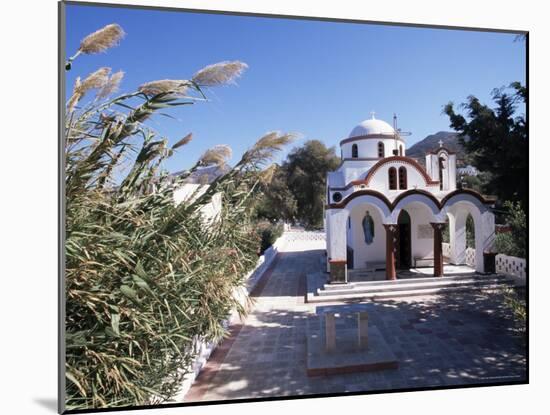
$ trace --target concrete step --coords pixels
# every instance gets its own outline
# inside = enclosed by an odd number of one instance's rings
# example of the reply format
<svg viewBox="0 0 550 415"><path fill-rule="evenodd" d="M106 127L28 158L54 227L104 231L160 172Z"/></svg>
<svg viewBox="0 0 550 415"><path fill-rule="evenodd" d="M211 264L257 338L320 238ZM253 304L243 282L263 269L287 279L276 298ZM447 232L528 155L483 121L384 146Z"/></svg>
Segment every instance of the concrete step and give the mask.
<svg viewBox="0 0 550 415"><path fill-rule="evenodd" d="M487 278L494 278L494 275L485 275L470 273L466 274L438 277L440 278L432 277L406 278L391 280L359 281L354 281L347 284L324 284L323 289L328 291L331 290L338 290L343 288L341 287L364 287L385 286L392 287L398 285L416 283L429 283L437 280L442 282L453 281L468 280L474 278L478 279Z"/></svg>
<svg viewBox="0 0 550 415"><path fill-rule="evenodd" d="M443 281L457 281L465 279L478 278L484 278L495 277L495 275L484 275L472 273L467 274L453 275L439 277L430 277L406 278L399 278L395 280L385 280L387 279L371 281L353 281L346 284L325 284L322 288L329 290L338 289L343 286L348 286L359 287L363 286L368 287L378 285L388 285L409 284L414 282L423 283L427 283L434 280Z"/></svg>
<svg viewBox="0 0 550 415"><path fill-rule="evenodd" d="M430 281L412 281L408 283L382 284L374 284L370 285L362 284L349 287L343 285L338 289L318 289L317 294L321 296L360 293L373 293L406 291L420 289L424 289L450 287L456 287L468 285L473 285L496 284L506 281L499 277L491 278L479 278L472 277L468 278L452 280L430 279Z"/></svg>
<svg viewBox="0 0 550 415"><path fill-rule="evenodd" d="M493 275L489 276L480 275L457 278L449 277L442 277L438 279L432 278L425 278L410 280L403 280L387 281L381 284L381 281L372 282L366 283L362 283L358 286L350 287L350 284L334 286L327 290L322 287L314 291L308 291L307 302L331 302L353 300L377 300L413 296L431 295L475 289L494 289L506 286L513 286L513 281L506 277Z"/></svg>
<svg viewBox="0 0 550 415"><path fill-rule="evenodd" d="M386 267L385 268L385 263L381 263L377 266L375 266L371 268L356 268L348 269L348 273L351 275L361 275L365 274L367 275L375 271L385 271ZM444 267L448 266L455 265L444 259L443 264ZM426 268L422 266L418 266L416 267L411 265L410 269L411 268ZM433 268L433 265L426 267L429 268Z"/></svg>

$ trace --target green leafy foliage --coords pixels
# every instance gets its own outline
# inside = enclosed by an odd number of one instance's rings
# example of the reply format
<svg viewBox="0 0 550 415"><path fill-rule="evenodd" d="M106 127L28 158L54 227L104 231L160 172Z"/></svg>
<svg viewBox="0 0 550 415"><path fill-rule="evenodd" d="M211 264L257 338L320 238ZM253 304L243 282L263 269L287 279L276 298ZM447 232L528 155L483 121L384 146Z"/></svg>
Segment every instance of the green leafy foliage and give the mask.
<svg viewBox="0 0 550 415"><path fill-rule="evenodd" d="M308 140L300 147L296 147L288 154L286 160L276 170L270 185L265 188L264 197L258 206L257 217L273 221L282 220L289 222L300 222L308 229L317 229L323 227L323 213L326 200L326 177L327 173L334 170L338 167L340 160L336 155L333 148L328 148L321 142L317 140Z"/></svg>
<svg viewBox="0 0 550 415"><path fill-rule="evenodd" d="M486 173L481 173L476 176L469 176L467 175L463 176L459 179L463 188L471 189L476 191L482 194L486 194L491 192L490 188L488 188L488 185L490 174Z"/></svg>
<svg viewBox="0 0 550 415"><path fill-rule="evenodd" d="M326 179L327 173L336 169L340 163L340 159L336 156L334 148L328 148L321 142L317 140L307 140L302 147L295 148L289 153L283 166L287 173L287 180L288 186L297 201L297 217L304 225L308 229L317 229L322 228L324 207L326 203Z"/></svg>
<svg viewBox="0 0 550 415"><path fill-rule="evenodd" d="M445 243L450 243L450 234L448 217L445 224L445 225L442 230L442 242Z"/></svg>
<svg viewBox="0 0 550 415"><path fill-rule="evenodd" d="M519 202L514 203L507 201L504 205L506 210L505 217L506 224L510 226L510 232L497 233L495 240L495 245L497 252L512 256L523 258L526 258L527 240L527 220L526 215Z"/></svg>
<svg viewBox="0 0 550 415"><path fill-rule="evenodd" d="M526 181L528 164L528 146L527 127L524 114L516 114L517 106L523 106L527 99L527 89L518 82L510 84L511 93L505 88L495 89L492 94L493 99L496 105L494 109L481 103L475 96L469 96L467 103L460 105L466 112L466 117L456 113L452 103L447 104L444 108L444 112L449 116L452 128L459 132L461 143L468 154L468 159L477 169L486 174L483 189L497 195L501 201L509 200L521 202L524 208L527 204L527 185Z"/></svg>
<svg viewBox="0 0 550 415"><path fill-rule="evenodd" d="M181 140L170 148L165 138L157 138L145 123L149 119L167 109L194 104L193 91L199 98L205 95L197 83L185 81L186 94L182 97L180 84L157 94L146 94L140 91L123 95L108 101L96 99L78 109L75 104L84 94L73 97L67 112L65 132L66 221L65 225L66 353L66 409L84 409L151 404L168 401L177 393L188 366L195 355L193 339L215 340L225 334L223 323L234 308L243 313L245 308L235 299L234 290L244 284L244 275L256 265L260 239L252 222L255 196L259 193L263 164L293 138L289 134L270 133L263 137L243 155L240 161L212 183L204 193L178 205L174 203L174 190L199 168L213 164L223 164L228 149L212 149L187 171L175 177L162 172L162 162L190 140ZM215 195L220 195L222 209L216 217L206 217L203 211ZM216 66L209 66L208 73L212 76ZM223 79L231 79L225 71ZM227 72L227 63L221 66Z"/></svg>
<svg viewBox="0 0 550 415"><path fill-rule="evenodd" d="M260 250L259 255L263 254L282 234L284 229L282 223L271 223L264 221L256 224L256 231L260 239Z"/></svg>
<svg viewBox="0 0 550 415"><path fill-rule="evenodd" d="M469 248L474 248L475 250L475 224L473 218L471 214L468 214L466 218L465 229L466 227L466 247Z"/></svg>
<svg viewBox="0 0 550 415"><path fill-rule="evenodd" d="M261 220L275 221L282 220L291 223L295 222L298 209L297 201L294 195L288 187L286 170L280 166L274 164L271 180L263 184L263 190L262 195L257 204L256 209L256 217Z"/></svg>
<svg viewBox="0 0 550 415"><path fill-rule="evenodd" d="M522 288L513 289L509 288L503 291L504 304L511 312L514 319L515 329L517 330L518 334L522 336L522 340L526 341L527 308L525 298L525 290Z"/></svg>

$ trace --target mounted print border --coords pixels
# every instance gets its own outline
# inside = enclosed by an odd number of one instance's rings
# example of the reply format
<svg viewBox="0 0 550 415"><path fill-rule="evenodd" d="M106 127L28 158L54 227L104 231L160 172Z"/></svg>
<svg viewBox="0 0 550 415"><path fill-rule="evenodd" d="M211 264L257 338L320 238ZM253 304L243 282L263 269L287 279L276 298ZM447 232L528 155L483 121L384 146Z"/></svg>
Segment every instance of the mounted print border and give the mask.
<svg viewBox="0 0 550 415"><path fill-rule="evenodd" d="M59 413L80 413L522 384L528 383L529 217L528 31L478 28L67 1L59 3Z"/></svg>

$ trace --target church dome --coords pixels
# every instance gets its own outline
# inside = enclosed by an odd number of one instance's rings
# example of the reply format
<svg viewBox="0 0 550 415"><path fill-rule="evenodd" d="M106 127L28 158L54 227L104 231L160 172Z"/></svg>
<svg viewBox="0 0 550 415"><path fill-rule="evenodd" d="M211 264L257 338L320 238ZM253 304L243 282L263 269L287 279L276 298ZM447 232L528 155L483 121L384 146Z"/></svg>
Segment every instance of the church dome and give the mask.
<svg viewBox="0 0 550 415"><path fill-rule="evenodd" d="M378 119L372 118L364 121L357 125L351 132L348 137L349 138L361 136L377 134L388 135L393 135L395 132L392 126L386 122Z"/></svg>

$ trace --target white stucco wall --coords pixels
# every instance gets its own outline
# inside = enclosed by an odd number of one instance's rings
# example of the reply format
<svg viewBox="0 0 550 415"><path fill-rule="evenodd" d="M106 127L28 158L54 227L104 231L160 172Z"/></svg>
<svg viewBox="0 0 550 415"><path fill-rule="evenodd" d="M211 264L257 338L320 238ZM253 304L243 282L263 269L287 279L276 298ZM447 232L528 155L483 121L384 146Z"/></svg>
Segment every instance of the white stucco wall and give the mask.
<svg viewBox="0 0 550 415"><path fill-rule="evenodd" d="M398 161L389 162L378 168L370 180L368 186L363 184L351 186L346 189L339 188L333 189L331 185L329 193L329 200L332 204L334 192L338 192L342 194L343 199L355 192L364 189L371 189L382 192L391 200L395 199L398 195L404 191L403 189L389 190L389 169L392 167L396 168L397 173L396 178L399 184L399 167L404 166L407 172L407 190L414 189L424 190L432 193L439 192L439 184L427 184L425 178L416 166ZM361 162L356 162L347 162L339 169L344 178L344 182L349 183L354 180L364 180L370 170L366 165L376 164L376 162ZM357 167L353 166L357 163Z"/></svg>
<svg viewBox="0 0 550 415"><path fill-rule="evenodd" d="M327 217L326 225L327 237L327 260L346 260L347 254L346 250L347 244L347 233L346 229L348 213L345 209L331 209L326 211Z"/></svg>
<svg viewBox="0 0 550 415"><path fill-rule="evenodd" d="M394 138L390 137L391 138L373 138L353 140L353 141L342 144L341 147L343 158L352 158L352 147L355 143L358 147L358 158L378 158L378 143L380 142L384 143L384 157L389 157L393 155L393 151L396 147ZM397 149L399 149L400 144L403 148L403 155L405 155L406 149L406 143L401 139L397 139Z"/></svg>
<svg viewBox="0 0 550 415"><path fill-rule="evenodd" d="M443 181L443 191L451 191L456 189L456 154L449 154L444 149L435 154L430 153L426 155L426 171L433 180ZM439 176L439 157L443 157L445 166L441 179Z"/></svg>
<svg viewBox="0 0 550 415"><path fill-rule="evenodd" d="M368 172L379 160L366 161L358 160L346 160L341 167L341 171L344 179L345 184L349 183L355 180L362 180L367 176Z"/></svg>
<svg viewBox="0 0 550 415"><path fill-rule="evenodd" d="M438 160L437 156L429 153L427 154L426 155L426 171L429 176L434 180L439 180Z"/></svg>
<svg viewBox="0 0 550 415"><path fill-rule="evenodd" d="M192 183L185 183L180 187L175 190L173 195L175 204L177 205L184 201L188 201L188 202L196 200L199 197L208 189L208 185L204 185Z"/></svg>
<svg viewBox="0 0 550 415"><path fill-rule="evenodd" d="M389 190L389 185L388 172L391 167L395 167L398 172L399 167L404 166L407 170L407 189L421 189L430 191L431 190L438 190L438 185L427 186L426 181L424 177L417 168L410 164L407 164L399 161L395 161L384 164L376 171L369 183L369 187L386 193L390 195L394 193L397 194L403 191L401 190Z"/></svg>
<svg viewBox="0 0 550 415"><path fill-rule="evenodd" d="M194 201L203 194L204 194L209 187L209 185L204 185L192 183L186 183L174 191L174 203L177 205L181 203L190 203ZM222 206L222 197L221 193L217 193L212 196L211 201L203 206L199 210L201 213L204 223L208 224L215 220L221 212Z"/></svg>
<svg viewBox="0 0 550 415"><path fill-rule="evenodd" d="M460 194L451 198L446 205L445 210L452 218L449 223L451 227L450 231L451 243L451 260L454 262L460 262L464 257L466 249L465 244L465 223L467 215L470 213L474 221L475 229L475 270L482 273L484 269L484 264L483 253L492 251L494 247L495 232L494 215L491 210L482 204L475 198L467 194Z"/></svg>
<svg viewBox="0 0 550 415"><path fill-rule="evenodd" d="M351 227L350 238L348 238L348 243L354 250L354 268L365 268L367 262L385 262L385 246L386 240L382 217L378 211L374 208L367 205L363 207L358 206L353 209L350 216L351 220ZM374 238L372 244L367 245L364 238L364 233L362 223L364 216L368 210L374 222Z"/></svg>
<svg viewBox="0 0 550 415"><path fill-rule="evenodd" d="M366 206L356 206L352 211L350 215L351 221L351 227L348 231L347 244L354 249L354 268L365 268L368 262L385 262L386 239L385 230L382 217L378 211L372 207ZM406 209L411 219L411 263L414 264L414 258L433 257L433 234L430 223L433 219L433 216L427 208L419 206L418 207L410 206ZM367 210L368 210L375 224L375 236L372 244L367 245L364 239L364 235L362 225L362 221ZM426 234L426 226L430 229L429 234ZM419 226L423 226L425 231L419 230Z"/></svg>
<svg viewBox="0 0 550 415"><path fill-rule="evenodd" d="M433 231L428 231L430 236L428 237L427 229L431 229L430 221L432 220L432 216L427 208L417 207L409 207L406 209L409 214L411 219L411 235L412 247L411 251L412 253L411 264L414 265L414 259L417 258L433 257ZM423 229L419 229L419 227L423 227Z"/></svg>

